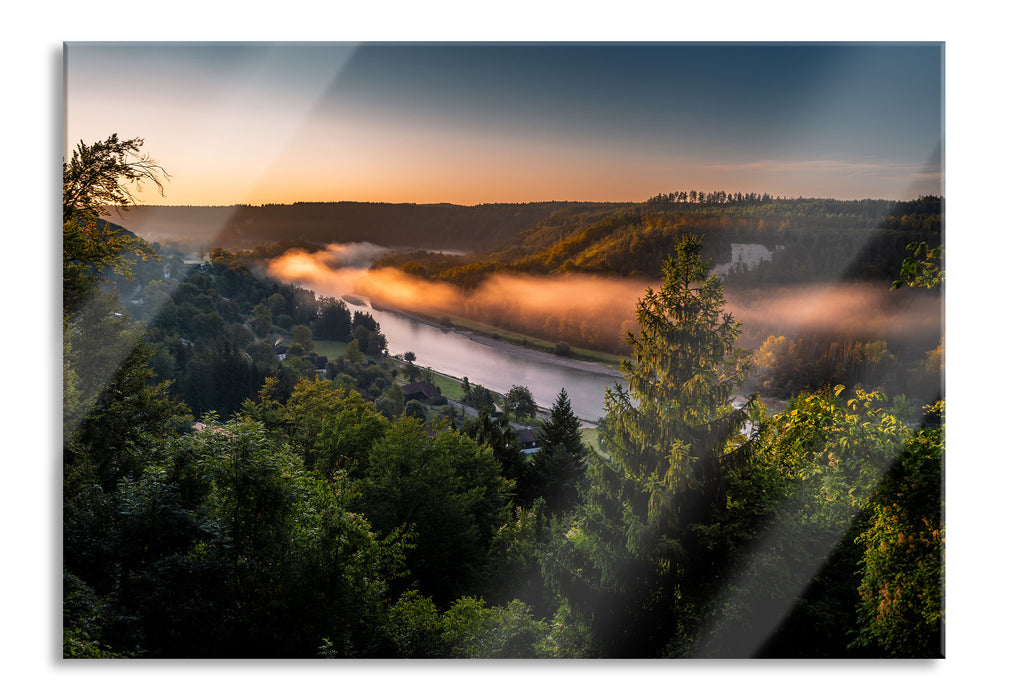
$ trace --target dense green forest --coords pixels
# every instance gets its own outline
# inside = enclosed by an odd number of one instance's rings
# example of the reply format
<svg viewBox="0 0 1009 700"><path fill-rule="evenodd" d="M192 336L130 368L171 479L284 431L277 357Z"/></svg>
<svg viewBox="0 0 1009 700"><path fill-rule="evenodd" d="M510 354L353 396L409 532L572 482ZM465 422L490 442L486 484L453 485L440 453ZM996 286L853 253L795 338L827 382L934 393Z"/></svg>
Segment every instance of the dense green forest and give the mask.
<svg viewBox="0 0 1009 700"><path fill-rule="evenodd" d="M400 379L418 370L388 357L381 328L368 314L351 314L343 303L254 274L243 256L218 248L199 266L102 220L111 208L131 206L129 184L161 182L162 170L138 153L143 141L112 138L89 146L80 144L64 168L63 652L65 657L352 657L937 657L944 653L944 402L938 393L923 406L883 393L872 383L830 385L794 396L786 410L770 417L756 395L739 408L731 402L765 357L736 347L743 329L725 310L724 289L706 259L708 240L681 230L657 274L662 283L642 297L622 369L628 388L607 391L598 451L584 443L562 386L543 426L540 452L524 455L505 415L468 419L405 400ZM942 283L926 248L917 264L899 266L892 277L912 286ZM529 411L519 390L506 401L515 413ZM468 401L486 404L483 388L466 386Z"/></svg>

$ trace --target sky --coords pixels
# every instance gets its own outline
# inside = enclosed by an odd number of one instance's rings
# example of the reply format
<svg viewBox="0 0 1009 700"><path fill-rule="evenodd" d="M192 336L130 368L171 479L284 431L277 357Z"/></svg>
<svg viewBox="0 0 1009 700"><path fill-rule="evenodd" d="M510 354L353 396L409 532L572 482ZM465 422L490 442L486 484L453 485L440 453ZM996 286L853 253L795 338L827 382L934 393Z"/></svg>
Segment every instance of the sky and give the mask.
<svg viewBox="0 0 1009 700"><path fill-rule="evenodd" d="M63 48L66 119L64 158L81 141L89 144L114 134L145 139L144 149L171 174L164 198L145 191L143 203L218 205L334 201L429 202L636 201L674 190L765 192L778 196L905 199L944 192L944 45L940 43L656 43L644 42L581 43L314 43L171 43L68 42Z"/></svg>

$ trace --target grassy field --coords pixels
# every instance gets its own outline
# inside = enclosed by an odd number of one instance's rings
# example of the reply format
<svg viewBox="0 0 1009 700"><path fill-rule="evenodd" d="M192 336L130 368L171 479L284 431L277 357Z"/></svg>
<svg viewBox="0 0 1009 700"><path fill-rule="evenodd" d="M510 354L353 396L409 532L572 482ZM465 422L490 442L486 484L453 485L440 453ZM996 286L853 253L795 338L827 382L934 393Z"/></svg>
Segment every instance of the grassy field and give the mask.
<svg viewBox="0 0 1009 700"><path fill-rule="evenodd" d="M585 444L589 445L597 452L606 457L605 451L601 447L599 441L599 430L595 428L583 428L580 430L582 439Z"/></svg>
<svg viewBox="0 0 1009 700"><path fill-rule="evenodd" d="M461 400L463 393L461 381L443 374L431 372L432 384L441 390L442 395L446 397L457 401Z"/></svg>
<svg viewBox="0 0 1009 700"><path fill-rule="evenodd" d="M314 350L318 355L327 356L330 360L343 356L346 350L347 343L340 341L321 340L313 340L314 346Z"/></svg>

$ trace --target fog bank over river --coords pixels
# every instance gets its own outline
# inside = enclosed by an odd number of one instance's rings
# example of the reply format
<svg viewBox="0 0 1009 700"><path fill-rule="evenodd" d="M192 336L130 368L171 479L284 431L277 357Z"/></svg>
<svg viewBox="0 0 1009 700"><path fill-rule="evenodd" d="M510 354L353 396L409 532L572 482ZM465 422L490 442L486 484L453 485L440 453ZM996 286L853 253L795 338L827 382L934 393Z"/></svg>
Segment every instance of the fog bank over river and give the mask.
<svg viewBox="0 0 1009 700"><path fill-rule="evenodd" d="M307 288L319 295L352 298L344 299L351 311L367 311L378 321L387 340L389 353L396 356L412 350L416 356L416 364L458 378L467 377L471 383L482 385L496 392L505 393L515 384L529 388L537 405L549 409L562 387L567 390L575 414L586 422L596 422L604 415L603 400L605 388L614 386L621 378L620 373L612 368L523 348L432 324L402 313L372 307L362 290L362 282L369 272L366 266L384 250L370 244L356 244L349 246L331 246L327 252L328 264L320 265L317 256L289 255L270 264L270 275Z"/></svg>
<svg viewBox="0 0 1009 700"><path fill-rule="evenodd" d="M333 245L315 254L294 250L269 263L270 275L312 290L318 295L358 298L360 305L348 302L350 309L369 311L380 324L392 355L413 351L418 365L505 393L512 385L528 386L538 406L550 407L561 388L566 388L576 415L593 423L603 416L603 392L622 379L615 369L499 342L435 325L407 315L411 309L437 315L467 304L465 293L447 284L412 278L388 267L374 272L367 267L388 249L368 243ZM728 292L726 310L744 325L739 345L756 349L769 334L818 334L881 338L897 343L910 343L912 356L936 347L943 330L941 297L912 290L889 291L888 285L826 281L822 284L769 290L737 298ZM633 329L634 308L645 287L645 282L604 278L509 278L497 275L474 293L512 299L518 314L552 313L562 307L570 319L605 327L622 335ZM392 301L407 314L375 309L368 300L376 294L378 307L385 309Z"/></svg>

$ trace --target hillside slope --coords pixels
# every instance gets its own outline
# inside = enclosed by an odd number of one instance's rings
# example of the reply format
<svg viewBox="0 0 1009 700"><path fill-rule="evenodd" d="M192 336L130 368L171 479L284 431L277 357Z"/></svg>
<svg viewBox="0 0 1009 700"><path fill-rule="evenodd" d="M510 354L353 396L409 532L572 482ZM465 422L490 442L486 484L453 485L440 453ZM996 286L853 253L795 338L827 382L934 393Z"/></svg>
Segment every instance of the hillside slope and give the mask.
<svg viewBox="0 0 1009 700"><path fill-rule="evenodd" d="M174 240L205 248L251 248L284 239L324 244L365 241L384 246L412 246L437 249L459 249L484 252L497 248L560 210L575 212L596 208L598 204L554 202L465 206L446 204L402 204L334 202L279 205L210 207L206 206L137 206L127 212L109 217L112 222L125 226L148 240Z"/></svg>
<svg viewBox="0 0 1009 700"><path fill-rule="evenodd" d="M387 257L378 265L394 265L410 273L472 289L493 272L521 272L543 275L577 272L616 277L656 279L660 274L662 262L674 252L677 239L686 232L704 236L705 253L715 265L732 263L732 244L760 244L773 254L770 259L749 270L733 270L729 280L741 284L791 284L830 279L863 279L889 282L897 277L908 243L925 240L931 247L941 243L944 220L942 198L924 197L910 202L783 199L693 204L657 198L643 204L559 211L514 237L511 243L484 255L465 257L409 254Z"/></svg>

